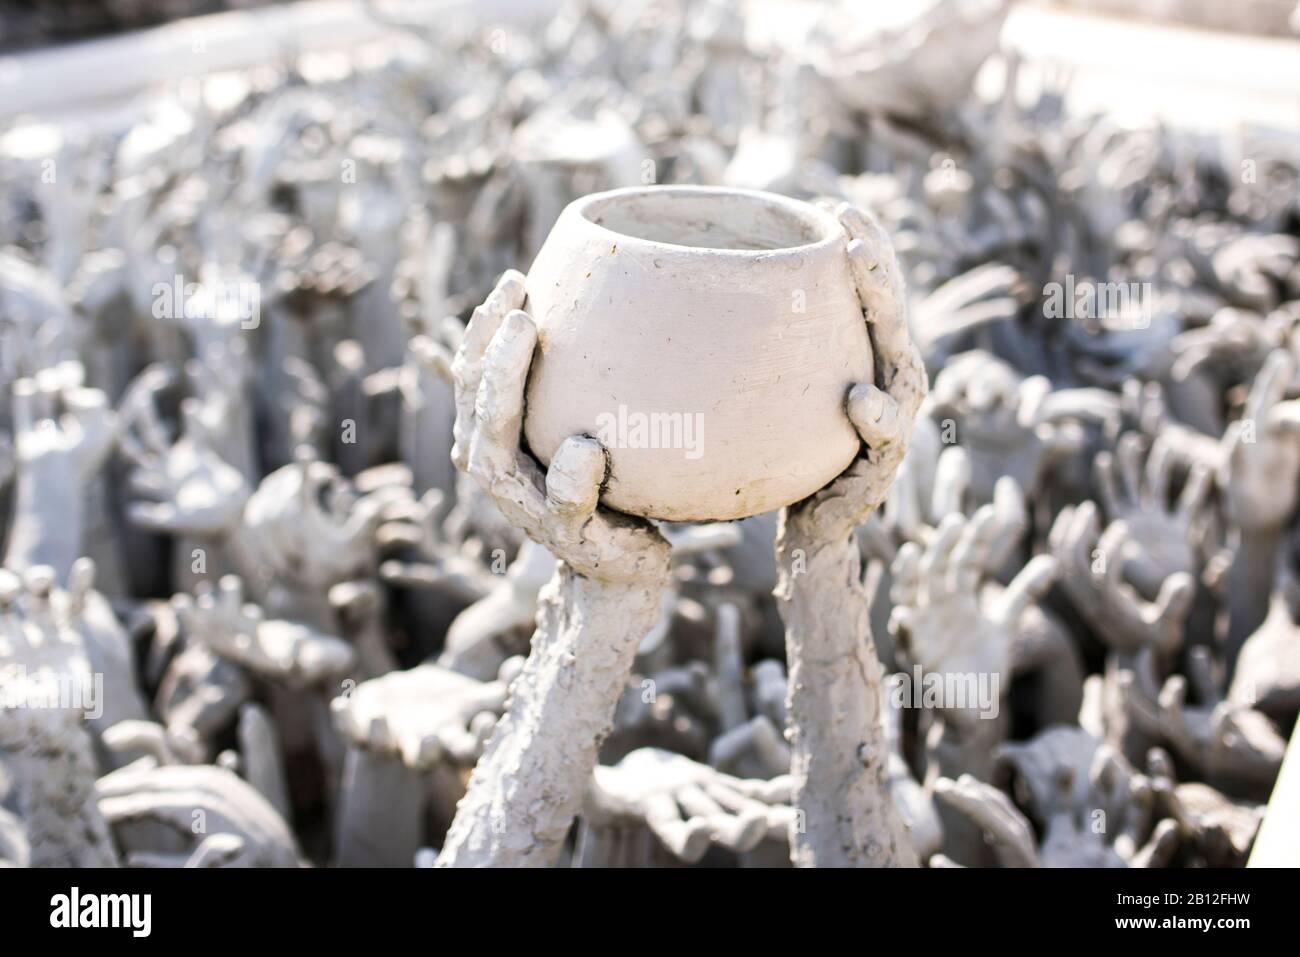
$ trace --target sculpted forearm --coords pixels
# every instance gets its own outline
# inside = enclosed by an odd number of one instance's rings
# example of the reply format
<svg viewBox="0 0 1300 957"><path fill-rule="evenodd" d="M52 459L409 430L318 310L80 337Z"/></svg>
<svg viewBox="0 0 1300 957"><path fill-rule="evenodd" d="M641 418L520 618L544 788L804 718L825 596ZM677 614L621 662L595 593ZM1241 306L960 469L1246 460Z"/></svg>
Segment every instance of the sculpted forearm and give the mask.
<svg viewBox="0 0 1300 957"><path fill-rule="evenodd" d="M776 545L781 578L775 595L786 627L787 658L790 663L788 709L790 723L795 806L800 813L791 840L793 862L798 866L881 867L918 866L911 835L890 797L886 781L888 749L881 717L884 675L870 632L868 599L860 582L860 557L852 539L820 544L801 535L791 522L784 522Z"/></svg>
<svg viewBox="0 0 1300 957"><path fill-rule="evenodd" d="M641 638L653 627L659 613L660 587L654 583L613 584L583 577L563 563L541 594L532 651L523 670L512 685L507 709L474 772L438 860L438 866L547 866L553 863L580 806L597 759L598 748L611 729L615 707L624 688Z"/></svg>

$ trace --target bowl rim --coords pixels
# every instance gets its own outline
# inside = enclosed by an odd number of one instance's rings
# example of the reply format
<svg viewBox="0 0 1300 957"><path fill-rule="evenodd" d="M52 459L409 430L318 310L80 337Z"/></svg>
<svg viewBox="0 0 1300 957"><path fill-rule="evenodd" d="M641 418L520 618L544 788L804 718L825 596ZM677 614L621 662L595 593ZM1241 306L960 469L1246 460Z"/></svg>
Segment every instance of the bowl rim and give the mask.
<svg viewBox="0 0 1300 957"><path fill-rule="evenodd" d="M649 185L621 188L588 194L573 201L565 211L566 215L574 216L586 228L608 236L620 243L678 253L683 252L737 258L762 259L819 252L847 243L848 237L837 217L832 213L813 204L772 192L728 187L689 185ZM822 234L820 238L801 244L762 249L735 249L674 243L644 238L610 228L595 222L587 215L594 205L648 194L667 195L733 197L774 207L817 228Z"/></svg>

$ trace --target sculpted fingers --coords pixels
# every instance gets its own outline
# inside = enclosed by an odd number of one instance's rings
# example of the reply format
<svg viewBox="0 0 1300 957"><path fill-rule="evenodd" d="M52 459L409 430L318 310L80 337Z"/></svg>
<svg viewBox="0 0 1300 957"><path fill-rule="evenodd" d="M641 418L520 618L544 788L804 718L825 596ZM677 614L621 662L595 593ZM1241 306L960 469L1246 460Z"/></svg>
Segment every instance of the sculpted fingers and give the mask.
<svg viewBox="0 0 1300 957"><path fill-rule="evenodd" d="M1281 402L1294 375L1296 361L1284 351L1274 351L1269 356L1257 377L1247 400L1244 418L1259 423L1266 422L1271 409Z"/></svg>
<svg viewBox="0 0 1300 957"><path fill-rule="evenodd" d="M689 863L697 862L708 849L711 837L709 825L703 820L698 818L684 819L676 800L668 793L657 793L646 797L642 809L645 823L661 842L678 858Z"/></svg>
<svg viewBox="0 0 1300 957"><path fill-rule="evenodd" d="M887 393L869 384L861 383L851 388L847 402L847 414L864 444L873 449L885 446L899 439L902 422L897 402Z"/></svg>
<svg viewBox="0 0 1300 957"><path fill-rule="evenodd" d="M600 491L607 469L607 457L604 449L596 439L585 436L571 436L564 441L554 457L546 475L546 498L553 516L574 531L578 530L595 511Z"/></svg>
<svg viewBox="0 0 1300 957"><path fill-rule="evenodd" d="M999 532L995 510L990 504L978 509L964 531L953 553L952 564L953 590L957 592L974 592L987 569L987 562Z"/></svg>
<svg viewBox="0 0 1300 957"><path fill-rule="evenodd" d="M1042 598L1055 581L1059 565L1055 558L1045 555L1040 555L1033 558L1016 576L1007 588L1002 598L999 609L1001 620L1009 627L1014 626L1028 605Z"/></svg>
<svg viewBox="0 0 1300 957"><path fill-rule="evenodd" d="M910 606L917 602L920 579L919 575L922 552L920 546L913 542L906 542L899 548L892 566L893 581L891 587L891 599L895 606Z"/></svg>
<svg viewBox="0 0 1300 957"><path fill-rule="evenodd" d="M999 858L1006 867L1034 867L1038 865L1037 845L1031 825L1004 793L968 774L963 774L956 781L940 777L935 783L935 797L964 816L981 829L996 849Z"/></svg>
<svg viewBox="0 0 1300 957"><path fill-rule="evenodd" d="M846 251L862 307L867 320L882 387L895 399L905 422L912 419L926 392L926 380L923 363L908 330L905 286L889 236L869 213L843 203L836 212L850 239Z"/></svg>
<svg viewBox="0 0 1300 957"><path fill-rule="evenodd" d="M485 354L507 315L522 306L524 299L524 276L517 271L509 269L500 279L485 301L474 310L451 366L457 409L452 456L457 466L462 469L467 469L476 402L482 377Z"/></svg>
<svg viewBox="0 0 1300 957"><path fill-rule="evenodd" d="M475 432L470 438L469 467L471 473L491 479L493 472L509 470L517 456L523 416L526 379L537 339L536 327L524 312L516 310L511 313L500 326L489 347L475 402Z"/></svg>
<svg viewBox="0 0 1300 957"><path fill-rule="evenodd" d="M971 481L971 467L969 455L965 448L955 445L948 447L940 454L936 468L931 506L932 520L937 523L949 515L963 514L963 506Z"/></svg>
<svg viewBox="0 0 1300 957"><path fill-rule="evenodd" d="M927 599L932 601L949 593L951 585L949 578L949 570L953 552L959 541L966 524L964 518L959 515L950 515L941 522L933 540L928 546L920 567L922 586Z"/></svg>

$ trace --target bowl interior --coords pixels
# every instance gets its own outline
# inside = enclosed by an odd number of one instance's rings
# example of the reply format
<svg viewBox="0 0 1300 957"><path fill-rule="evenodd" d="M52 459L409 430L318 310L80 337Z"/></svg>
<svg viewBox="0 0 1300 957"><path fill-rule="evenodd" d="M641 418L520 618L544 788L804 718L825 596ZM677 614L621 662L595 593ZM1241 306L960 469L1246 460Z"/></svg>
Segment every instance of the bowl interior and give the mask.
<svg viewBox="0 0 1300 957"><path fill-rule="evenodd" d="M830 235L826 223L811 206L805 211L792 203L788 205L776 199L739 192L718 192L663 189L618 194L595 199L583 209L583 214L590 222L622 235L647 241L714 250L774 250L803 247L823 241Z"/></svg>

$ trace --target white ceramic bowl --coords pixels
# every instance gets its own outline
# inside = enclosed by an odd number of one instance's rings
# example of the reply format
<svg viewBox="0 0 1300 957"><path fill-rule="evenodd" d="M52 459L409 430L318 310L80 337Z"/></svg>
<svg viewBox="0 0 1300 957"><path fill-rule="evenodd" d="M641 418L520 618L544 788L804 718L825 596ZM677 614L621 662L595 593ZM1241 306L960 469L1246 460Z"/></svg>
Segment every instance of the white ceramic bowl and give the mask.
<svg viewBox="0 0 1300 957"><path fill-rule="evenodd" d="M708 187L644 187L593 194L569 204L550 233L526 278L527 309L539 326L539 345L528 383L525 435L530 451L545 465L568 435L591 434L606 444L612 468L601 502L608 507L639 516L676 521L732 520L764 512L801 500L835 478L859 453L859 440L843 408L851 384L872 379L872 350L846 257L847 238L833 213L774 194Z"/></svg>

